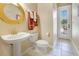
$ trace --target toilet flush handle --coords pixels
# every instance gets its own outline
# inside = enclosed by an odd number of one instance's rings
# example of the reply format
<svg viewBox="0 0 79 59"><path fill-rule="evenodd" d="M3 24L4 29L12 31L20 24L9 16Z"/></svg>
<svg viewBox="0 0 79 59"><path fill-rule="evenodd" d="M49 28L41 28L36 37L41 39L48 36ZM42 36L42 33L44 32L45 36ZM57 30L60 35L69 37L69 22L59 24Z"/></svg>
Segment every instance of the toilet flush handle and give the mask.
<svg viewBox="0 0 79 59"><path fill-rule="evenodd" d="M50 32L46 33L46 36L49 37L50 37Z"/></svg>

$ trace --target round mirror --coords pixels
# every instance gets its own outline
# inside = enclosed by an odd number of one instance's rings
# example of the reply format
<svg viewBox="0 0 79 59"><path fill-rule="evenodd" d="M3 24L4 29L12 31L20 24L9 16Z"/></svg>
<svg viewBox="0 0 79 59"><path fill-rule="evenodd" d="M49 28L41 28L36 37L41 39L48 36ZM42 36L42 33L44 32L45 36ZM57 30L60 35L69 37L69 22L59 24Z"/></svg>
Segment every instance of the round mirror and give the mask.
<svg viewBox="0 0 79 59"><path fill-rule="evenodd" d="M3 21L9 24L19 24L23 22L25 18L25 16L23 8L18 4L16 5L8 3L9 4L5 3L1 3L3 4L0 4L0 18L4 20Z"/></svg>

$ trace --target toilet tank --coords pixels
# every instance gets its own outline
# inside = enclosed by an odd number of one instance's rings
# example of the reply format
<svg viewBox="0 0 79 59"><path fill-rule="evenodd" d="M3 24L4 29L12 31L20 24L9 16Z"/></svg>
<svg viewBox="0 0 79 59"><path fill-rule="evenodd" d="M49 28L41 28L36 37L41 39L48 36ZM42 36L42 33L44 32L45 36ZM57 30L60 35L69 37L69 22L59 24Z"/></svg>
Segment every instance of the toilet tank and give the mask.
<svg viewBox="0 0 79 59"><path fill-rule="evenodd" d="M33 42L34 42L38 40L38 33L32 33L31 36L30 40Z"/></svg>

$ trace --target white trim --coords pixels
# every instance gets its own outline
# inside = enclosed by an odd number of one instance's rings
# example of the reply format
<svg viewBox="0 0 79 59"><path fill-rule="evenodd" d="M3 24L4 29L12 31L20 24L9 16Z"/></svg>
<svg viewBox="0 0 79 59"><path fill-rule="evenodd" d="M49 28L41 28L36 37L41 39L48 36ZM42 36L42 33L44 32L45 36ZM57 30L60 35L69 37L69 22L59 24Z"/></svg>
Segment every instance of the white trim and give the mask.
<svg viewBox="0 0 79 59"><path fill-rule="evenodd" d="M77 54L78 57L79 55L79 51L75 44L73 40L71 40L71 42L73 46L74 47Z"/></svg>
<svg viewBox="0 0 79 59"><path fill-rule="evenodd" d="M53 43L53 50L55 47L57 42L57 38L55 36L54 40L55 39Z"/></svg>

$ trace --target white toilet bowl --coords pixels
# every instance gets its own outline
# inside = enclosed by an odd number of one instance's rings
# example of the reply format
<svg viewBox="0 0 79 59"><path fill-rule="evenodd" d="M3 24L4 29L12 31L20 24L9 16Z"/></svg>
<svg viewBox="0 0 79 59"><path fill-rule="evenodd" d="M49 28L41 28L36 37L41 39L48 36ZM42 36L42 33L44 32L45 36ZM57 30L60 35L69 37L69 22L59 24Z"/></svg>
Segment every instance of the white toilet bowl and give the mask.
<svg viewBox="0 0 79 59"><path fill-rule="evenodd" d="M36 47L41 51L46 52L49 46L49 43L45 40L40 40L36 41Z"/></svg>

